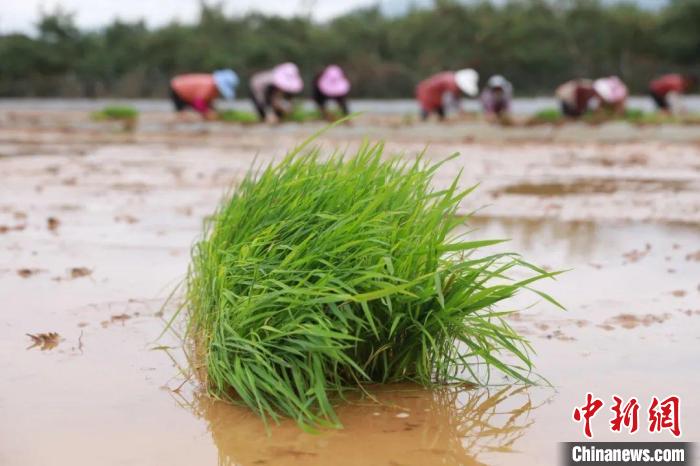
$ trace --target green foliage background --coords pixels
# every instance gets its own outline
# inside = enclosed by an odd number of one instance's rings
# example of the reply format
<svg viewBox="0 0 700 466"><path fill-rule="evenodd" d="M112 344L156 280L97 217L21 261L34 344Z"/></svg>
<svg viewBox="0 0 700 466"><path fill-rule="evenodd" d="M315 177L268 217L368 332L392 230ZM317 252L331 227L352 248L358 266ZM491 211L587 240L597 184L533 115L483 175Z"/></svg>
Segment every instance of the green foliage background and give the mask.
<svg viewBox="0 0 700 466"><path fill-rule="evenodd" d="M672 0L662 10L645 10L632 3L602 3L596 0L512 0L498 6L486 1L463 3L447 0L437 0L431 9L414 9L401 16L386 16L377 8L361 9L320 24L302 16L290 18L254 14L228 17L220 6L203 6L196 24L172 24L149 30L143 22L128 23L117 20L100 30L79 30L70 15L60 11L41 17L35 37L21 34L0 35L0 96L82 96L165 97L169 78L178 73L232 67L245 79L253 72L289 59L299 64L308 82L323 65L333 61L345 67L354 84L353 95L364 97L411 97L417 81L437 71L472 66L484 76L501 72L515 83L518 94L550 94L556 85L572 77L617 74L627 81L633 92L644 92L650 77L666 71L700 71L700 0Z"/></svg>

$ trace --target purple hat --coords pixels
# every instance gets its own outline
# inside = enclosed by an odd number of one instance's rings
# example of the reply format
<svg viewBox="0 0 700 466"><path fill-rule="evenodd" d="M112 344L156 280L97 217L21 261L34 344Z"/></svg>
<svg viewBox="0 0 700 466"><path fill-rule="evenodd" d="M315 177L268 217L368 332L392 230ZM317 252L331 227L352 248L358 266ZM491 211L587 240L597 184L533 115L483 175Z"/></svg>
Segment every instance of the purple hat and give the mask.
<svg viewBox="0 0 700 466"><path fill-rule="evenodd" d="M322 73L318 81L318 87L322 94L329 97L339 97L347 95L350 91L351 85L340 67L336 65L329 65Z"/></svg>
<svg viewBox="0 0 700 466"><path fill-rule="evenodd" d="M276 87L285 92L295 94L300 92L303 88L303 81L300 75L299 70L296 64L289 62L287 62L276 66L273 70L273 83Z"/></svg>

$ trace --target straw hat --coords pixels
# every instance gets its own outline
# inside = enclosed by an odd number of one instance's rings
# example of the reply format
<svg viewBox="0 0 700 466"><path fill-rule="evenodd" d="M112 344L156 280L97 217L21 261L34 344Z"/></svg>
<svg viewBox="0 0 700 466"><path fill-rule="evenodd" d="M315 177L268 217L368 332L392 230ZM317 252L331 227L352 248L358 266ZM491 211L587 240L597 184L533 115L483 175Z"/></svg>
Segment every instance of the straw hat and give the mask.
<svg viewBox="0 0 700 466"><path fill-rule="evenodd" d="M285 92L295 94L300 92L303 88L303 81L300 75L299 70L296 64L290 62L286 62L275 67L272 72L273 74L273 83L276 87Z"/></svg>
<svg viewBox="0 0 700 466"><path fill-rule="evenodd" d="M347 95L350 91L351 85L349 81L340 67L336 65L329 65L322 73L318 81L318 87L322 94L331 97L339 97Z"/></svg>
<svg viewBox="0 0 700 466"><path fill-rule="evenodd" d="M478 93L478 83L479 75L475 70L471 69L463 69L455 72L455 80L458 87L466 94L470 96L476 96Z"/></svg>

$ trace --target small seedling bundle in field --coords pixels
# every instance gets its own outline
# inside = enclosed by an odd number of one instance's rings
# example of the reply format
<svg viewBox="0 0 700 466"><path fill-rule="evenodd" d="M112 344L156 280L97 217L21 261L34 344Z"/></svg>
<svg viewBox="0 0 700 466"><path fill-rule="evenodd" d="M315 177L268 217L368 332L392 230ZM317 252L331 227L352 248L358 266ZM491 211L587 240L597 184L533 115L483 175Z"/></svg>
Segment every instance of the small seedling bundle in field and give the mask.
<svg viewBox="0 0 700 466"><path fill-rule="evenodd" d="M93 113L93 118L100 120L115 120L119 121L134 120L138 119L139 112L135 108L128 106L106 106L100 111Z"/></svg>
<svg viewBox="0 0 700 466"><path fill-rule="evenodd" d="M490 253L484 250L500 240L469 240L456 233L465 220L457 208L470 191L458 189L458 180L443 188L434 188L431 181L439 166L420 158L414 161L383 156L383 144L365 144L351 155L331 154L323 157L318 149L297 148L278 164L248 174L208 222L203 239L194 246L187 285L188 332L209 393L218 398L247 405L266 420L288 416L305 428L340 425L333 408L349 391L364 390L367 385L411 381L427 386L466 381L485 384L493 368L516 381L529 381L532 367L528 343L503 320L508 313L500 304L538 280L556 275L523 261L516 253ZM539 296L556 303L543 292Z"/></svg>
<svg viewBox="0 0 700 466"><path fill-rule="evenodd" d="M240 110L231 109L229 110L225 110L218 112L219 118L221 121L234 123L247 124L251 124L258 123L260 120L258 116L254 113Z"/></svg>
<svg viewBox="0 0 700 466"><path fill-rule="evenodd" d="M139 114L138 110L129 106L115 105L113 106L105 106L102 110L92 113L92 118L97 121L108 121L119 122L122 124L123 130L128 131L135 129Z"/></svg>
<svg viewBox="0 0 700 466"><path fill-rule="evenodd" d="M307 108L302 105L295 105L289 113L283 117L283 121L303 123L306 122L321 121L325 119L324 115L320 110ZM335 121L343 116L339 111L330 110L330 118Z"/></svg>
<svg viewBox="0 0 700 466"><path fill-rule="evenodd" d="M528 122L531 124L558 124L563 122L565 118L559 110L555 108L546 108L536 112L535 114L531 116Z"/></svg>
<svg viewBox="0 0 700 466"><path fill-rule="evenodd" d="M700 123L700 116L696 114L687 114L671 115L658 112L645 112L641 109L629 108L622 113L617 113L603 109L587 112L580 116L580 121L594 125L601 124L613 121L623 121L637 125L685 124L691 125ZM563 115L558 109L552 108L546 108L537 112L528 120L528 124L532 125L545 124L562 124L573 120Z"/></svg>
<svg viewBox="0 0 700 466"><path fill-rule="evenodd" d="M289 122L296 122L300 123L323 120L324 116L319 110L313 109L308 109L300 105L297 105L292 108L291 112L282 118L282 121ZM245 124L252 124L260 122L260 118L254 113L240 110L224 110L219 112L219 120L226 122ZM338 119L342 117L338 112L331 113L332 119Z"/></svg>

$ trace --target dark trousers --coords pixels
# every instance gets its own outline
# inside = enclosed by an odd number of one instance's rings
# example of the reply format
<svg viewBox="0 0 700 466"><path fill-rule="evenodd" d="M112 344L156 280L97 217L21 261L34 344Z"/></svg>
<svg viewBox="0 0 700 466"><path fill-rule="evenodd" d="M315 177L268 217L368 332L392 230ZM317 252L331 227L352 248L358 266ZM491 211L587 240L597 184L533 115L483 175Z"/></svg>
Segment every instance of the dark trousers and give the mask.
<svg viewBox="0 0 700 466"><path fill-rule="evenodd" d="M171 86L169 89L169 96L174 107L177 112L185 111L184 110L191 105L180 97L175 90Z"/></svg>
<svg viewBox="0 0 700 466"><path fill-rule="evenodd" d="M348 115L349 111L347 103L347 96L331 97L325 95L321 93L319 89L315 87L312 94L313 99L321 111L325 113L326 107L326 103L330 100L335 100L341 111L344 115Z"/></svg>
<svg viewBox="0 0 700 466"><path fill-rule="evenodd" d="M445 116L445 110L443 106L440 106L432 110L421 109L421 118L423 121L427 120L427 119L431 113L435 112L438 116L439 120L444 120Z"/></svg>
<svg viewBox="0 0 700 466"><path fill-rule="evenodd" d="M569 104L567 102L561 101L561 110L562 114L568 117L577 117L581 116L583 112L579 111L576 107Z"/></svg>
<svg viewBox="0 0 700 466"><path fill-rule="evenodd" d="M279 97L277 94L281 92L275 86L268 86L265 90L264 97L264 101L260 101L256 98L254 93L251 93L251 99L258 114L261 120L265 120L268 108L272 109L279 120L285 115L281 110L273 105L274 98L283 98L288 99L291 97L283 93Z"/></svg>
<svg viewBox="0 0 700 466"><path fill-rule="evenodd" d="M670 106L666 95L662 95L658 94L651 90L648 92L656 104L658 108L664 110L668 110Z"/></svg>

